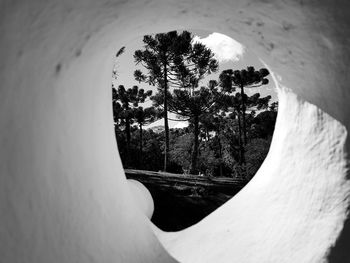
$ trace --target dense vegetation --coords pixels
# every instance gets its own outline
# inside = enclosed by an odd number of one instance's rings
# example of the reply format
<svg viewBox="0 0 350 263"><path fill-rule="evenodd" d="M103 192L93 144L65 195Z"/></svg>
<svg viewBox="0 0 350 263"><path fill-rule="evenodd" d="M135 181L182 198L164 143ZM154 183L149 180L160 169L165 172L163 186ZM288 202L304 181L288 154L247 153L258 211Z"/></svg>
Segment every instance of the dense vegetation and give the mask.
<svg viewBox="0 0 350 263"><path fill-rule="evenodd" d="M251 178L256 172L265 158L268 151L274 128L278 107L277 102L271 102L271 96L262 97L257 93L250 96L245 93L246 88L262 86L268 84L268 70L264 68L257 70L251 66L241 70L224 70L220 75L218 80L211 80L206 83L202 83L211 73L217 71L219 65L210 49L199 43L193 44L193 38L191 33L185 31L180 34L174 31L153 36L144 36L144 49L135 51L134 58L136 64L140 64L145 68L146 74L137 69L134 74L135 80L156 86L157 90L155 94L135 86L127 89L122 85L113 88L113 107L116 137L120 154L124 167L156 171L162 170L168 172L181 173L202 174L206 176L219 176ZM175 113L179 119L189 121L189 126L182 129L169 129L168 120L168 112ZM144 129L144 126L160 118L164 118L164 125L159 129ZM153 103L152 107L143 108L143 104L147 99L151 99ZM123 47L116 55L121 55L125 49Z"/></svg>

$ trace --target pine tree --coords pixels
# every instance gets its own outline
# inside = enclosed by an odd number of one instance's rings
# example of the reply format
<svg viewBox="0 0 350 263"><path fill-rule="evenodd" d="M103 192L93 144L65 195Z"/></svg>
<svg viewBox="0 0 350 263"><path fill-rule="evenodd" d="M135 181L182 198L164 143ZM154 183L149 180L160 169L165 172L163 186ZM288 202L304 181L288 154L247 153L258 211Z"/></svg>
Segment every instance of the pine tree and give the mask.
<svg viewBox="0 0 350 263"><path fill-rule="evenodd" d="M147 35L143 37L144 49L135 51L134 56L136 64L142 64L147 71L147 75L142 73L140 70L135 70L134 75L135 79L140 82L145 82L151 85L154 85L158 87L158 91L163 95L163 111L165 134L164 168L166 172L169 152L169 136L168 113L168 101L169 89L171 85L176 85L173 80L176 74L174 71L175 60L188 52L191 46L192 37L190 33L184 30L180 35L175 31L170 31L172 32L156 34L155 36Z"/></svg>
<svg viewBox="0 0 350 263"><path fill-rule="evenodd" d="M147 97L151 96L152 91L145 92L144 89L141 89L137 86L133 86L132 88L126 89L123 85L119 85L117 90L113 85L112 89L113 93L112 92L113 97L112 98L114 114L115 118L115 122L118 126L123 123L125 127L126 143L126 159L128 163L130 150L131 132L131 124L133 123L134 113L134 108L137 107L139 103L143 103Z"/></svg>
<svg viewBox="0 0 350 263"><path fill-rule="evenodd" d="M199 87L200 82L206 76L218 70L218 62L214 57L214 53L204 45L200 43L194 43L189 49L188 53L181 54L176 57L173 69L176 74L172 81L176 83L178 87L169 98L169 110L174 113L183 117L189 117L193 123L194 129L194 140L191 160L190 173L197 173L198 154L199 144L199 132L200 134L199 121L201 115L207 113L214 104L217 92L217 81L210 81L207 87Z"/></svg>
<svg viewBox="0 0 350 263"><path fill-rule="evenodd" d="M170 111L182 117L188 117L193 124L193 130L194 140L192 153L191 160L190 173L198 173L197 169L199 141L199 137L200 129L199 125L201 116L209 112L216 102L217 94L216 86L212 86L212 88L206 87L202 87L198 89L192 89L192 91L184 90L179 89L175 90L171 97L170 101L169 106Z"/></svg>
<svg viewBox="0 0 350 263"><path fill-rule="evenodd" d="M253 88L268 84L268 79L266 78L269 74L269 71L265 68L260 69L259 71L255 71L254 67L251 66L246 69L238 70L233 71L232 69L224 70L220 75L220 79L221 85L224 91L229 93L234 92L238 87L241 91L241 101L242 123L243 137L243 141L246 146L247 143L246 120L246 103L247 97L244 91L244 88Z"/></svg>

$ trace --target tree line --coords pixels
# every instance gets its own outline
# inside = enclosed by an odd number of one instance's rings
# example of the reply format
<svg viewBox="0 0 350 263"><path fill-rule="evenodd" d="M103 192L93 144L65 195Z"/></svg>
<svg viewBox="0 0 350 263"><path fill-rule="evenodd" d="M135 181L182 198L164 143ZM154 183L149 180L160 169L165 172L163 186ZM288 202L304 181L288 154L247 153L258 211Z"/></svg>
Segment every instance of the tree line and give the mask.
<svg viewBox="0 0 350 263"><path fill-rule="evenodd" d="M203 80L212 73L218 71L219 64L211 50L201 43L193 43L193 35L187 31L180 32L172 32L143 36L143 48L134 52L135 65L142 65L145 71L135 70L134 77L136 81L143 82L156 87L156 93L142 89L137 86L126 88L122 85L113 88L113 108L115 128L119 151L123 162L124 167L196 174L200 173L216 176L235 176L239 175L252 176L260 165L267 153L272 135L278 107L276 102L270 103L271 96L261 97L259 93L249 96L245 92L246 88L256 87L267 85L269 72L264 68L257 70L252 66L239 70L228 69L221 72L218 80L211 80L203 85ZM169 112L175 113L178 119L189 121L189 126L182 129L169 129ZM157 133L151 130L144 131L143 127L160 118L164 118L164 131ZM153 106L145 108L141 106L146 100L152 100ZM117 52L117 57L124 53L124 47Z"/></svg>

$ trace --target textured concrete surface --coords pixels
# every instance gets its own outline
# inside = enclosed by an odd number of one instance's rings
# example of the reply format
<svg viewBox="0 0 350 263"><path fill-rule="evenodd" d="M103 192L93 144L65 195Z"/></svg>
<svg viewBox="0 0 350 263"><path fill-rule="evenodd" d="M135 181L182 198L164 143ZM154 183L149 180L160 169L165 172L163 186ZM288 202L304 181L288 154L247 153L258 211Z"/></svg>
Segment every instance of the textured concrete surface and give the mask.
<svg viewBox="0 0 350 263"><path fill-rule="evenodd" d="M350 239L348 212L350 186L347 168L349 145L347 134L350 122L349 60L350 3L345 0L295 1L265 0L205 0L183 1L157 0L134 0L20 1L1 0L0 5L0 247L1 262L174 262L169 253L182 262L350 262L348 246ZM221 208L193 227L177 233L165 233L156 229L152 232L147 216L139 209L123 173L113 133L110 84L113 54L130 39L144 34L182 28L207 29L227 34L256 52L275 74L279 87L280 109L271 151L258 174L246 188Z"/></svg>

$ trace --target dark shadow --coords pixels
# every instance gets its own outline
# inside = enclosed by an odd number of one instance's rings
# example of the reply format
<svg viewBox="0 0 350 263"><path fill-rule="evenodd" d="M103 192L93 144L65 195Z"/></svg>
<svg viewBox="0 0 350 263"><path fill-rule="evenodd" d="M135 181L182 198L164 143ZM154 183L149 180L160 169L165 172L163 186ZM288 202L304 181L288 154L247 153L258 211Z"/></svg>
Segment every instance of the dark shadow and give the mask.
<svg viewBox="0 0 350 263"><path fill-rule="evenodd" d="M350 247L350 218L348 217L344 224L342 231L335 244L331 249L327 258L329 263L341 263L350 262L350 255L349 251Z"/></svg>
<svg viewBox="0 0 350 263"><path fill-rule="evenodd" d="M144 184L151 194L154 202L154 213L151 220L155 225L164 231L179 231L191 226L201 220L222 205L240 191L245 185L247 181L233 180L230 178L211 178L190 176L186 176L179 174L173 174L157 172L134 170L125 169L125 173L127 178L136 180Z"/></svg>
<svg viewBox="0 0 350 263"><path fill-rule="evenodd" d="M350 209L350 203L347 210L347 218L343 226L343 228L334 246L331 248L327 258L329 263L341 263L350 262L350 252L349 254L350 248L350 213L349 215ZM346 141L346 149L350 149L350 143L349 136ZM348 166L347 179L350 180L350 178L349 163ZM348 126L347 129L349 128Z"/></svg>

